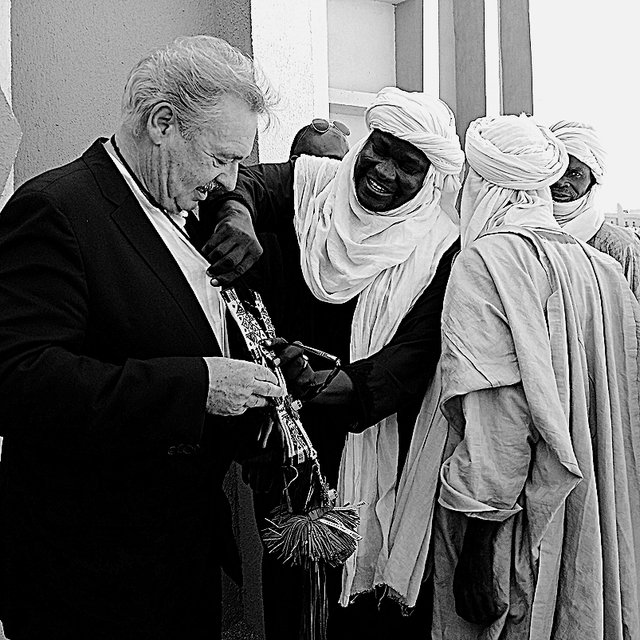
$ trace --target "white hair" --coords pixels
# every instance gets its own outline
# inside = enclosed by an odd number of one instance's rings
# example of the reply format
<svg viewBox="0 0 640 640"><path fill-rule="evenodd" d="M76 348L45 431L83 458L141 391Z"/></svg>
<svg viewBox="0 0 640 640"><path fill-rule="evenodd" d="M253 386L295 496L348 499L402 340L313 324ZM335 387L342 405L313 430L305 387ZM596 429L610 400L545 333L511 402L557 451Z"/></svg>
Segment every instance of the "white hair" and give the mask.
<svg viewBox="0 0 640 640"><path fill-rule="evenodd" d="M201 35L178 38L172 43L145 56L131 71L124 90L121 107L123 123L129 126L135 136L139 136L146 126L150 113L158 103L167 102L174 110L181 133L187 138L192 137L196 132L210 127L218 114L221 99L230 94L244 102L252 112L269 118L276 99L272 89L257 66L251 59L222 39Z"/></svg>

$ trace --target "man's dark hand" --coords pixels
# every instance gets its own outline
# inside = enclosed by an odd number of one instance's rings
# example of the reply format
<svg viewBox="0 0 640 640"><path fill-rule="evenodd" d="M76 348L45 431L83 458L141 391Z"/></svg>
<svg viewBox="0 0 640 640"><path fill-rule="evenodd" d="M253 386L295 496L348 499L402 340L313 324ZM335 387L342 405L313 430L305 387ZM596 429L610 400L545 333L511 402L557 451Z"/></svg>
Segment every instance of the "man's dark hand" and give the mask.
<svg viewBox="0 0 640 640"><path fill-rule="evenodd" d="M255 232L250 214L247 208L236 202L228 202L223 205L220 211L220 220L216 226L215 230L203 248L203 252L211 264L207 272L213 279L213 285L224 286L230 284L249 269L259 258L263 251Z"/></svg>
<svg viewBox="0 0 640 640"><path fill-rule="evenodd" d="M509 584L501 584L494 560L494 538L500 523L469 517L463 545L454 574L453 588L457 615L469 622L488 626L504 614L509 605L508 594Z"/></svg>
<svg viewBox="0 0 640 640"><path fill-rule="evenodd" d="M281 338L274 338L267 341L265 344L275 354L278 359L278 363L286 380L289 393L295 398L302 397L309 387L315 383L315 372L312 368L306 356L303 349L298 342L290 343Z"/></svg>

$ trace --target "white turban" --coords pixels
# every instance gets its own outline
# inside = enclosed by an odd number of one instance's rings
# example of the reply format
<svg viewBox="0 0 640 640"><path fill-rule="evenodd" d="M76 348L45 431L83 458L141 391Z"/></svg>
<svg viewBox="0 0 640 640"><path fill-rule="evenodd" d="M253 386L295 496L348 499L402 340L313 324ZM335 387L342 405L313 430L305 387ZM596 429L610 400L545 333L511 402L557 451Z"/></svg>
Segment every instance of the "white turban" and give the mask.
<svg viewBox="0 0 640 640"><path fill-rule="evenodd" d="M455 118L450 108L442 100L424 93L406 92L394 87L388 87L381 90L365 113L365 121L370 130L377 129L395 136L412 144L423 152L434 166L445 175L459 176L465 158L455 128Z"/></svg>
<svg viewBox="0 0 640 640"><path fill-rule="evenodd" d="M467 246L483 233L502 225L514 225L535 228L560 228L553 218L552 201L549 186L557 181L563 174L568 163L568 157L563 145L545 128L537 125L533 119L523 114L480 118L471 123L466 134L466 154L470 167L463 190L461 206L461 225L462 247Z"/></svg>
<svg viewBox="0 0 640 640"><path fill-rule="evenodd" d="M431 282L442 257L458 237L457 216L454 205L464 161L451 110L439 99L419 93L410 93L394 88L384 88L366 113L366 121L369 126L408 142L425 153L431 162L420 190L411 200L390 211L375 212L365 209L357 199L354 178L354 165L367 139L359 141L340 162L303 156L296 161L294 179L295 227L300 247L301 265L306 284L318 299L337 304L358 296L351 329L350 360L362 359L378 351L390 341L403 318ZM389 552L388 542L394 516L398 457L397 417L393 415L360 434L349 434L342 462L338 487L342 501L354 504L365 502L360 512L362 531L376 532L364 536L358 551L345 564L342 600L347 603L353 593L372 589L378 576L372 574L362 559L380 555L380 567L386 566ZM405 574L412 576L417 551L404 548L400 553L407 565ZM400 528L408 522L393 523Z"/></svg>
<svg viewBox="0 0 640 640"><path fill-rule="evenodd" d="M566 232L586 242L593 237L605 221L604 213L598 204L600 185L604 182L606 171L606 153L595 129L589 124L562 120L551 126L551 130L564 144L568 154L575 157L589 167L596 181L583 196L572 202L554 202L554 216Z"/></svg>
<svg viewBox="0 0 640 640"><path fill-rule="evenodd" d="M595 128L588 124L562 120L549 127L555 136L563 142L568 153L589 166L597 183L602 185L606 171L606 154Z"/></svg>

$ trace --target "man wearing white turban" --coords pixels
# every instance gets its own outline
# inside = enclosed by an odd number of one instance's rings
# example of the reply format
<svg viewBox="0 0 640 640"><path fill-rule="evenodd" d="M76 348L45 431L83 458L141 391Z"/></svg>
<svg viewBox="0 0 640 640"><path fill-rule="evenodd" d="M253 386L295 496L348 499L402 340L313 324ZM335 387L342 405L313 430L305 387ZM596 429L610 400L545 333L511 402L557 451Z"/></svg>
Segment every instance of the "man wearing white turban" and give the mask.
<svg viewBox="0 0 640 640"><path fill-rule="evenodd" d="M223 196L222 214L243 209L252 212L257 231L276 233L284 265L284 285L277 288L281 300L265 295L275 311L284 310L275 326L280 334L332 352L348 363L327 388L304 407L301 413L331 486L338 486L341 502L365 503L360 510L362 541L344 568L340 601L345 607L357 593L362 595L347 609L337 608L339 575L329 582L329 639L345 634L374 637L389 633L422 638L430 610L421 591L428 556L433 506L447 428L438 429L431 418L438 399L439 387L428 394L433 400L420 407L434 375L440 351L440 312L452 258L459 248L457 214L454 208L464 159L451 110L435 97L388 88L381 90L364 115L371 135L355 144L342 161L306 156L289 163L251 167L240 171L236 192ZM299 638L300 579L265 557L263 584L267 638ZM317 388L329 371L315 371L300 358L300 348L284 343L278 347L294 393ZM403 609L417 609L411 617L401 616ZM279 501L280 488L265 502ZM390 596L377 606L382 593ZM256 494L256 503L266 503Z"/></svg>
<svg viewBox="0 0 640 640"><path fill-rule="evenodd" d="M556 123L550 129L565 145L569 158L569 164L564 174L555 184L551 185L551 191L554 202L554 216L566 232L609 255L621 264L623 271L636 298L640 300L640 239L632 230L607 223L598 202L598 195L606 173L606 155L596 130L587 124L562 120Z"/></svg>
<svg viewBox="0 0 640 640"><path fill-rule="evenodd" d="M576 640L630 640L640 637L638 598L638 562L640 558L640 429L639 368L640 308L615 262L563 232L554 217L550 188L564 172L568 163L565 148L549 131L525 116L484 117L471 123L466 136L466 153L470 167L461 202L462 249L453 266L442 313L442 408L449 422L451 454L441 468L441 489L434 538L434 638L440 640Z"/></svg>

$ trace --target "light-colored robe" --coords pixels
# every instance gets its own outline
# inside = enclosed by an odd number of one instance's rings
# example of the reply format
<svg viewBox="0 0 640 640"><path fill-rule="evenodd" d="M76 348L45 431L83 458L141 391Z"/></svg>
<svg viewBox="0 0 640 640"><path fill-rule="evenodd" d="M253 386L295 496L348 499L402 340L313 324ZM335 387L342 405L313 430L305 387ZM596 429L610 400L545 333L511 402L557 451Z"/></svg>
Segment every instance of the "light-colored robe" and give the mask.
<svg viewBox="0 0 640 640"><path fill-rule="evenodd" d="M452 456L442 466L440 504L434 526L434 574L435 596L433 638L437 640L552 640L634 640L640 638L638 579L640 555L640 414L638 358L640 335L640 309L616 263L563 233L506 227L482 237L461 252L454 264L443 310L443 409L449 420ZM496 540L495 570L510 596L509 610L489 628L467 623L456 615L452 587L453 574L468 517L502 521Z"/></svg>
<svg viewBox="0 0 640 640"><path fill-rule="evenodd" d="M592 238L588 239L588 244L598 250L609 255L621 264L625 276L636 298L640 301L640 237L631 229L615 225L605 222Z"/></svg>

